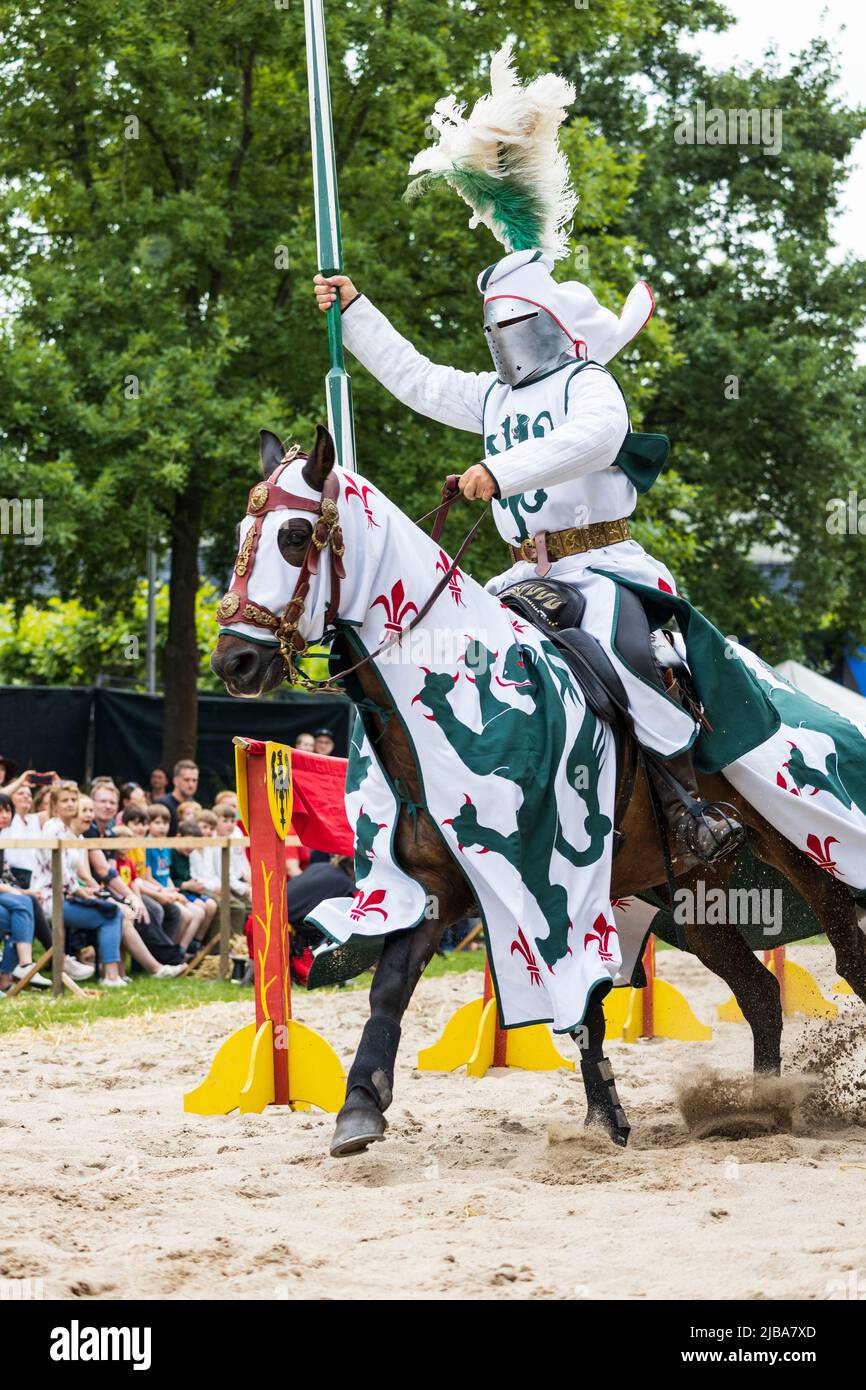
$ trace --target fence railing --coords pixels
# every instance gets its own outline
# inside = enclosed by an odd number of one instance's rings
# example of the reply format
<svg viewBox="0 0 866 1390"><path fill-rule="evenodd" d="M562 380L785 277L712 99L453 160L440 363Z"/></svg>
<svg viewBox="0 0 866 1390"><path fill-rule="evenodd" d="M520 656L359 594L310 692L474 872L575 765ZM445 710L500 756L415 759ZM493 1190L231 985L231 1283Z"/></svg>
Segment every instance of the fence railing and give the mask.
<svg viewBox="0 0 866 1390"><path fill-rule="evenodd" d="M206 848L219 848L221 852L219 907L219 977L226 978L229 967L230 926L230 861L232 848L249 846L249 838L211 836L143 837L118 835L109 837L0 837L0 853L12 849L28 849L50 852L52 875L52 947L28 971L23 980L12 986L15 992L26 985L28 977L51 959L53 994L61 996L65 985L73 987L69 977L64 975L65 933L63 918L63 887L62 854L71 850L102 850L116 853L131 849L170 848L183 851ZM212 948L212 941L203 948L203 955Z"/></svg>

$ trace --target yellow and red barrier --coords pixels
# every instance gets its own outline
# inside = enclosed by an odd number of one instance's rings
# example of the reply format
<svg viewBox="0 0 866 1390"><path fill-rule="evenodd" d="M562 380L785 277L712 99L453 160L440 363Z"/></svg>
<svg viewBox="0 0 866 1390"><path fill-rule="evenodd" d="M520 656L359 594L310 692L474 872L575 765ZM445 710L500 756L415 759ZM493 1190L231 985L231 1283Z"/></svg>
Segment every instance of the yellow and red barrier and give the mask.
<svg viewBox="0 0 866 1390"><path fill-rule="evenodd" d="M269 1103L304 1110L312 1106L336 1113L345 1098L345 1076L338 1056L321 1035L292 1017L290 962L290 925L287 919L285 841L291 827L293 798L291 752L284 744L237 738L235 742L236 778L240 815L249 832L252 897L255 1020L235 1032L219 1047L205 1081L184 1096L184 1110L196 1114L224 1114L233 1111L261 1113Z"/></svg>

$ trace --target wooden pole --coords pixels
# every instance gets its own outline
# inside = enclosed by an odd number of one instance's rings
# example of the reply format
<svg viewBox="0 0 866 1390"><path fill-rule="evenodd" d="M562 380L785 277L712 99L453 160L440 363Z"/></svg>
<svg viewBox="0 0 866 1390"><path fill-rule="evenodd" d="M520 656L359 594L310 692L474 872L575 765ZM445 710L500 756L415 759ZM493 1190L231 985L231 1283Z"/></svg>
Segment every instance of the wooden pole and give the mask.
<svg viewBox="0 0 866 1390"><path fill-rule="evenodd" d="M321 274L329 276L343 271L340 217L323 0L304 0L305 26L318 263ZM342 338L339 295L326 314L330 367L326 379L329 428L335 443L338 459L343 468L355 471L355 444L351 379L345 369Z"/></svg>
<svg viewBox="0 0 866 1390"><path fill-rule="evenodd" d="M7 999L13 997L27 986L31 979L41 968L52 960L54 947L49 947L47 951L36 961L28 967L26 973L7 990L5 995Z"/></svg>
<svg viewBox="0 0 866 1390"><path fill-rule="evenodd" d="M220 954L219 977L225 979L229 974L230 922L230 860L231 850L229 844L225 842L221 849L221 892L219 909L220 927Z"/></svg>
<svg viewBox="0 0 866 1390"><path fill-rule="evenodd" d="M63 914L64 907L62 861L62 852L59 847L51 850L52 884L52 944L53 948L52 965L53 992L55 996L62 996L64 988L65 936Z"/></svg>
<svg viewBox="0 0 866 1390"><path fill-rule="evenodd" d="M642 1037L651 1038L655 1036L654 1029L654 991L655 969L655 937L651 933L648 938L643 957L643 964L647 982L642 994Z"/></svg>

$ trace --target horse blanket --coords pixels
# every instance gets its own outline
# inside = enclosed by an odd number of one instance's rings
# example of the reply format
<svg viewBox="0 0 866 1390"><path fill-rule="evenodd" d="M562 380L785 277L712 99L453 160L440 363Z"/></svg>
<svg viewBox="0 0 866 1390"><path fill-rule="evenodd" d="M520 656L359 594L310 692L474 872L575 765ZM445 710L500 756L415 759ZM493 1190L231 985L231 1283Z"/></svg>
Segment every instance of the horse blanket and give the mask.
<svg viewBox="0 0 866 1390"><path fill-rule="evenodd" d="M347 682L359 708L347 773L345 810L356 837L356 895L347 911L345 899L322 903L308 919L338 944L416 927L436 908L397 862L394 847L399 812L426 809L471 887L483 919L502 1023L506 1028L547 1021L560 1033L580 1025L591 990L616 979L622 958L609 894L616 771L612 733L590 712L553 643L458 569L421 624L374 661L392 707L378 710ZM726 640L682 598L655 593L687 630L686 651L714 732L696 746L696 765L718 769L783 833L825 869L856 889L866 887L866 731L803 696L746 649ZM375 650L419 611L451 560L437 544L413 527L395 505L356 475L341 477L341 505L352 599L337 622L343 667ZM391 779L370 737L372 715L400 720L412 748L421 789L419 805L413 804L407 787ZM324 593L316 592L315 608L324 606Z"/></svg>

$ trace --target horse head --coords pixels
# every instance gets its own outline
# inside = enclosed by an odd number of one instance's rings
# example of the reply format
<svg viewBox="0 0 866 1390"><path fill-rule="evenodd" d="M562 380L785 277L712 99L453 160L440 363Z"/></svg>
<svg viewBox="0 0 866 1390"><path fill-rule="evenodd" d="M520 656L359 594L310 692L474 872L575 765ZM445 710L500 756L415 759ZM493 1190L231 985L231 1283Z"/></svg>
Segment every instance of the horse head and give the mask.
<svg viewBox="0 0 866 1390"><path fill-rule="evenodd" d="M211 657L211 668L233 696L255 697L273 689L291 676L289 656L322 636L344 572L341 565L342 541L336 502L340 487L334 443L328 431L320 424L312 450L307 455L294 448L286 450L278 437L266 429L259 432L262 479L250 491L246 515L238 527L238 549L230 588L219 603L217 614L222 631Z"/></svg>

